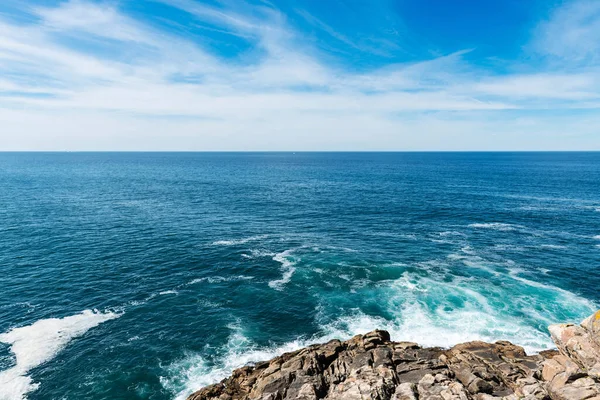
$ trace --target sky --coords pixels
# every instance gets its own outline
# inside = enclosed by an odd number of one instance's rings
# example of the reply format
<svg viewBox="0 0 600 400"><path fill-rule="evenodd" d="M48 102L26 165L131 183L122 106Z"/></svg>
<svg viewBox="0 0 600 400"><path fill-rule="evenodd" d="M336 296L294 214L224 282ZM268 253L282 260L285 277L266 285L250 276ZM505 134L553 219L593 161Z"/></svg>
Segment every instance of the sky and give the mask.
<svg viewBox="0 0 600 400"><path fill-rule="evenodd" d="M250 151L261 150L314 151L600 150L600 0L488 0L133 0L43 0L1 0L0 5L0 150L78 151Z"/></svg>

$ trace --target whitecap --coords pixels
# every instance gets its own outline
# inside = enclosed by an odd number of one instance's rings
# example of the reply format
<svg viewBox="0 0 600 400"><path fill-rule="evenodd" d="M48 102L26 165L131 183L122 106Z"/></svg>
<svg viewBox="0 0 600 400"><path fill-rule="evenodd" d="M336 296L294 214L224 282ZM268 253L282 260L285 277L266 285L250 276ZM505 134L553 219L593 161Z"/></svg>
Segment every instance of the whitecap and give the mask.
<svg viewBox="0 0 600 400"><path fill-rule="evenodd" d="M177 295L178 293L178 291L176 290L165 290L167 291L163 291L159 292L159 295L167 295L172 294Z"/></svg>
<svg viewBox="0 0 600 400"><path fill-rule="evenodd" d="M287 284L291 279L296 269L295 266L295 262L288 259L288 258L294 249L289 249L282 252L276 254L273 258L273 260L278 262L281 264L282 276L280 279L269 281L268 286L276 290L282 290L285 284Z"/></svg>
<svg viewBox="0 0 600 400"><path fill-rule="evenodd" d="M392 263L387 263L379 265L380 266L386 268L402 267L406 267L409 265L403 262L390 262Z"/></svg>
<svg viewBox="0 0 600 400"><path fill-rule="evenodd" d="M269 251L265 250L261 250L254 249L250 250L250 254L245 253L240 255L243 257L249 259L259 258L266 257L273 257L276 253Z"/></svg>
<svg viewBox="0 0 600 400"><path fill-rule="evenodd" d="M547 244L543 244L539 246L543 248L556 249L564 249L567 247L563 245Z"/></svg>
<svg viewBox="0 0 600 400"><path fill-rule="evenodd" d="M551 269L543 268L538 268L539 271L545 275L549 274L552 270Z"/></svg>
<svg viewBox="0 0 600 400"><path fill-rule="evenodd" d="M456 231L445 231L441 232L438 232L438 235L441 236L458 236L464 237L468 236L464 234L464 233Z"/></svg>
<svg viewBox="0 0 600 400"><path fill-rule="evenodd" d="M521 228L520 226L511 224L494 222L495 223L476 223L470 224L467 226L471 228L482 229L488 229L500 231L513 231L517 229L517 228Z"/></svg>
<svg viewBox="0 0 600 400"><path fill-rule="evenodd" d="M497 244L493 246L493 250L498 251L510 251L521 252L527 250L523 247L514 245L504 244Z"/></svg>
<svg viewBox="0 0 600 400"><path fill-rule="evenodd" d="M475 255L476 253L476 252L472 247L467 245L463 247L459 250L463 253L470 255Z"/></svg>
<svg viewBox="0 0 600 400"><path fill-rule="evenodd" d="M31 325L15 328L0 335L0 342L9 344L11 352L15 355L16 362L13 367L0 372L0 400L19 400L24 399L26 394L37 389L40 383L35 383L28 375L29 371L54 358L72 340L84 334L89 330L106 321L119 317L121 315L111 312L99 312L86 310L78 314L62 318L52 318L39 320Z"/></svg>
<svg viewBox="0 0 600 400"><path fill-rule="evenodd" d="M427 292L427 288L420 287L417 281L413 280L412 281L408 272L404 272L401 278L395 281L396 284L402 287L411 291Z"/></svg>
<svg viewBox="0 0 600 400"><path fill-rule="evenodd" d="M600 240L600 235L596 235L592 237L592 238L596 240Z"/></svg>
<svg viewBox="0 0 600 400"><path fill-rule="evenodd" d="M187 283L187 285L191 285L199 283L206 282L213 284L213 283L217 283L234 281L247 280L251 280L255 278L253 276L239 275L236 276L225 277L221 276L215 276L199 278L194 279Z"/></svg>
<svg viewBox="0 0 600 400"><path fill-rule="evenodd" d="M244 244L250 242L259 240L267 238L270 235L255 235L257 236L253 236L245 238L238 239L220 240L213 242L212 243L213 246L230 246Z"/></svg>
<svg viewBox="0 0 600 400"><path fill-rule="evenodd" d="M460 260L465 266L487 272L494 276L499 276L501 273L495 269L493 265L491 265L483 260L479 258L467 258Z"/></svg>

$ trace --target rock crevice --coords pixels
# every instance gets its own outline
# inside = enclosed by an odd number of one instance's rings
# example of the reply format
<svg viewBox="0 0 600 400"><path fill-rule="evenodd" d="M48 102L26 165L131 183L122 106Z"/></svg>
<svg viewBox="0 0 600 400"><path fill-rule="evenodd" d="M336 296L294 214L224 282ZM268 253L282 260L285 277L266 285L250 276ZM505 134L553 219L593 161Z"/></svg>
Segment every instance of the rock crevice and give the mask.
<svg viewBox="0 0 600 400"><path fill-rule="evenodd" d="M417 343L391 341L388 332L378 330L343 341L335 340L282 355L271 360L236 369L229 378L200 390L190 396L187 400L285 400L290 399L311 400L326 399L373 400L600 400L600 310L579 325L569 324L551 325L549 329L559 351L548 351L535 355L527 355L522 347L503 341L488 343L476 341L457 345L449 349L420 347Z"/></svg>

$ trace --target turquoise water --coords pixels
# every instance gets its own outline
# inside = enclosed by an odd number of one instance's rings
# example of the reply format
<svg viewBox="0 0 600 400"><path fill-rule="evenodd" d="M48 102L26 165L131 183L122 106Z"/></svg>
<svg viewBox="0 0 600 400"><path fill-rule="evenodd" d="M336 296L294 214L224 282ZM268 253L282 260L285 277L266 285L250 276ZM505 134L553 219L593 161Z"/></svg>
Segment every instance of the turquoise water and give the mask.
<svg viewBox="0 0 600 400"><path fill-rule="evenodd" d="M317 341L346 337L376 328L388 329L394 339L446 346L473 339L510 340L535 352L552 346L545 327L555 321L579 321L600 303L600 153L58 153L0 153L0 399L176 399L227 375L233 368Z"/></svg>

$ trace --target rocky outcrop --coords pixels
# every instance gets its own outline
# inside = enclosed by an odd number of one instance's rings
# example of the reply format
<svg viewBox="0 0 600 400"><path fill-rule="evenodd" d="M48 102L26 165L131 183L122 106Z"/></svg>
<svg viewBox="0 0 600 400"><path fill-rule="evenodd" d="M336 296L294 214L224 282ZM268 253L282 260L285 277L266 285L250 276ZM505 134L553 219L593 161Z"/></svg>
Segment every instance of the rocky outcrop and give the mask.
<svg viewBox="0 0 600 400"><path fill-rule="evenodd" d="M569 324L553 325L549 329L559 351L549 351L536 355L527 355L522 348L505 341L490 343L476 341L457 345L450 349L434 348L423 348L413 342L392 342L387 331L374 331L345 341L333 340L325 344L315 345L235 370L229 378L200 390L190 396L187 400L279 400L290 399L313 400L319 399L384 400L600 400L600 311L577 325Z"/></svg>
<svg viewBox="0 0 600 400"><path fill-rule="evenodd" d="M547 383L547 391L552 399L563 400L600 400L600 310L583 321L580 325L568 324L550 325L549 331L561 354L545 361L543 366L542 377Z"/></svg>

